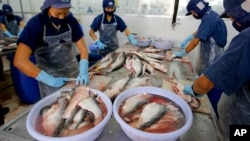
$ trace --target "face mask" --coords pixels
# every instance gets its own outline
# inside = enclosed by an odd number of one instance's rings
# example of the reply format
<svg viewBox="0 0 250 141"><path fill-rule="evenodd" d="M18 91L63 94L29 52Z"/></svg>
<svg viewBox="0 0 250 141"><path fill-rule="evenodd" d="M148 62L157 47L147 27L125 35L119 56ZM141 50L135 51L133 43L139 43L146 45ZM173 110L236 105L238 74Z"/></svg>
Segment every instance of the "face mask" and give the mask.
<svg viewBox="0 0 250 141"><path fill-rule="evenodd" d="M201 19L203 17L198 15L199 16L194 16L194 15L192 16L196 19Z"/></svg>
<svg viewBox="0 0 250 141"><path fill-rule="evenodd" d="M50 19L50 21L54 23L56 26L57 24L57 26L62 24L65 23L66 19L65 21L65 17L64 19L59 19L51 16Z"/></svg>
<svg viewBox="0 0 250 141"><path fill-rule="evenodd" d="M114 11L110 12L111 11L104 11L105 14L108 15L112 16L114 13Z"/></svg>
<svg viewBox="0 0 250 141"><path fill-rule="evenodd" d="M232 24L233 27L239 32L240 32L249 26L238 26L235 20Z"/></svg>
<svg viewBox="0 0 250 141"><path fill-rule="evenodd" d="M14 15L13 14L9 14L7 15L6 16L6 17L8 21L9 22L13 20L14 20Z"/></svg>

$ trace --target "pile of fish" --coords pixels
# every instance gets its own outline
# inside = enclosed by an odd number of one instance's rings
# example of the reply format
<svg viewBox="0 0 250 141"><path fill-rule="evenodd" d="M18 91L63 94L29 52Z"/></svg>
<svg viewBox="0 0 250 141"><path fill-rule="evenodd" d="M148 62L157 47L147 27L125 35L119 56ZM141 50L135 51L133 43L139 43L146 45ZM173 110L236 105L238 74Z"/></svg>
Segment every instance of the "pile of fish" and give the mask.
<svg viewBox="0 0 250 141"><path fill-rule="evenodd" d="M41 126L43 134L49 136L68 136L78 134L90 129L100 123L105 116L107 112L106 106L98 96L90 91L88 87L82 85L68 91L62 91L61 94L54 103L41 109Z"/></svg>
<svg viewBox="0 0 250 141"><path fill-rule="evenodd" d="M135 87L143 86L147 85L149 80L150 80L150 77L145 75L155 75L155 70L158 70L164 73L167 73L167 66L165 66L162 62L164 61L165 57L164 55L155 54L163 50L151 48L147 48L142 52L133 51L129 53L121 52L113 52L107 55L103 58L101 59L99 63L89 70L90 78L94 75L96 74L100 74L105 75L114 71L122 67L123 67L127 70L128 74L127 76L116 81L111 83L104 91L104 93L108 95L111 99L113 99L120 93L124 90Z"/></svg>
<svg viewBox="0 0 250 141"><path fill-rule="evenodd" d="M119 108L119 114L122 119L130 125L136 128L147 132L158 133L165 133L169 132L174 131L182 127L185 123L185 117L182 110L172 101L166 98L159 96L151 94L145 93L141 93L132 96L128 98L123 102Z"/></svg>

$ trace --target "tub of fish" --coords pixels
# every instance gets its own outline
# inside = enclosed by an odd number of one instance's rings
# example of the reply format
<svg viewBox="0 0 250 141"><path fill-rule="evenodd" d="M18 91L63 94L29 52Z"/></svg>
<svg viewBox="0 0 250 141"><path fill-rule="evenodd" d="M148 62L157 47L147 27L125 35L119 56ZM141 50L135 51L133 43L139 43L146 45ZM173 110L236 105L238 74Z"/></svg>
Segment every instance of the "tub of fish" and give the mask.
<svg viewBox="0 0 250 141"><path fill-rule="evenodd" d="M151 45L152 39L150 37L144 36L137 36L136 38L138 42L138 46L141 47L147 47Z"/></svg>
<svg viewBox="0 0 250 141"><path fill-rule="evenodd" d="M174 141L184 134L189 130L191 126L193 121L193 117L191 109L185 101L175 94L169 91L160 88L152 87L139 87L135 88L132 88L125 91L118 95L115 100L113 106L113 114L116 120L119 124L122 129L128 137L134 141L142 140L145 141Z"/></svg>
<svg viewBox="0 0 250 141"><path fill-rule="evenodd" d="M30 111L27 117L26 124L26 128L29 134L36 139L42 141L83 141L81 140L91 141L95 140L102 132L105 126L111 117L112 111L112 104L110 99L103 93L97 90L88 87L83 85L70 89L60 90L48 96L36 103Z"/></svg>

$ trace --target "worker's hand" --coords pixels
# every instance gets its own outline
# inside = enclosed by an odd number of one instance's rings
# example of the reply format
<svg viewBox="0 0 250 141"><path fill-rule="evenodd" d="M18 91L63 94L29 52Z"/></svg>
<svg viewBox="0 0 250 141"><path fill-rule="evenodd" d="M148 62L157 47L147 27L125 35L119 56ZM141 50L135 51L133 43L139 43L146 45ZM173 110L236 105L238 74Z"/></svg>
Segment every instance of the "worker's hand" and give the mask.
<svg viewBox="0 0 250 141"><path fill-rule="evenodd" d="M181 58L182 57L186 55L187 54L184 48L183 50L179 51L174 51L174 56L177 57Z"/></svg>
<svg viewBox="0 0 250 141"><path fill-rule="evenodd" d="M184 39L180 44L180 48L182 49L186 49L185 48L190 40L191 40L195 37L192 35L190 35Z"/></svg>
<svg viewBox="0 0 250 141"><path fill-rule="evenodd" d="M14 38L16 36L12 34L7 30L3 33L5 34L10 38Z"/></svg>
<svg viewBox="0 0 250 141"><path fill-rule="evenodd" d="M57 77L53 77L53 76L46 73L45 71L41 70L37 77L35 79L44 83L50 86L55 87L60 87L64 85L68 79L69 78Z"/></svg>
<svg viewBox="0 0 250 141"><path fill-rule="evenodd" d="M84 84L84 85L88 84L89 80L88 69L89 64L88 60L84 59L83 58L80 62L80 72L78 76L76 81L76 85L80 85Z"/></svg>
<svg viewBox="0 0 250 141"><path fill-rule="evenodd" d="M128 34L128 39L131 44L135 46L138 44L138 41L136 40L134 35L130 34L129 36Z"/></svg>
<svg viewBox="0 0 250 141"><path fill-rule="evenodd" d="M20 36L23 30L21 27L18 33L18 38Z"/></svg>
<svg viewBox="0 0 250 141"><path fill-rule="evenodd" d="M106 45L99 40L96 41L96 45L97 45L99 49L103 49L108 45Z"/></svg>
<svg viewBox="0 0 250 141"><path fill-rule="evenodd" d="M203 95L195 95L193 89L191 85L185 85L183 90L184 94L193 96L194 97L199 98Z"/></svg>

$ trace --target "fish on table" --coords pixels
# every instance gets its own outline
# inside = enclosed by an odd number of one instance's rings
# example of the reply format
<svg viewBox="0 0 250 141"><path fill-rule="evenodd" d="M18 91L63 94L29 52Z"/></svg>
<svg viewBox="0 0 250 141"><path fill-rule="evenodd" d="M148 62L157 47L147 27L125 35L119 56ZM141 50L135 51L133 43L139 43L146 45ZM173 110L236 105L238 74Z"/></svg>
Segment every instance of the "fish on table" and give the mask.
<svg viewBox="0 0 250 141"><path fill-rule="evenodd" d="M117 80L109 85L108 86L105 90L104 93L111 99L113 99L120 93L124 90L125 86L127 83L131 78L132 77L129 76L122 78L118 80Z"/></svg>

